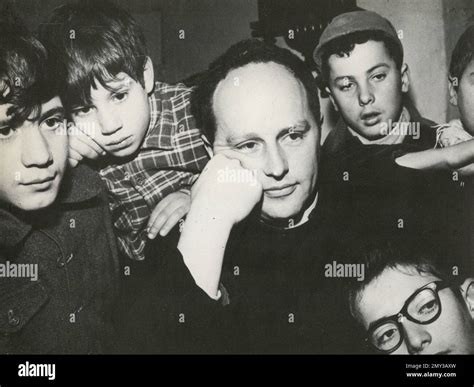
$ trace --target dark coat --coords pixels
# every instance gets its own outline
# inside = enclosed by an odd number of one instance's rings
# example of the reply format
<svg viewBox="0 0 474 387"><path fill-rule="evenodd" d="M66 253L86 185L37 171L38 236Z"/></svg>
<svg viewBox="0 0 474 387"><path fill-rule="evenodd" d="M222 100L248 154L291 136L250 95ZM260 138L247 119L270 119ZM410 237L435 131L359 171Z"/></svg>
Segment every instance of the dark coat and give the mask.
<svg viewBox="0 0 474 387"><path fill-rule="evenodd" d="M87 167L80 166L66 174L56 203L44 210L33 213L21 214L11 208L0 208L0 264L32 264L38 267L38 279L4 277L0 279L0 353L48 354L79 353L95 353L107 351L108 342L113 334L110 311L116 295L118 278L118 263L115 240L112 230L107 202L99 176Z"/></svg>
<svg viewBox="0 0 474 387"><path fill-rule="evenodd" d="M320 195L317 206L307 223L291 229L280 229L261 223L254 214L233 229L226 248L220 286L222 297L217 301L212 300L196 285L181 256L172 237L166 240L158 239L148 245L141 273L136 269L137 282L135 298L119 320L123 322L120 353L343 353L358 351L354 347L360 342L352 332L350 316L340 292L341 279L325 278L325 265L333 260L330 238L338 238L331 226L332 213L324 213L331 208L324 205L324 198Z"/></svg>

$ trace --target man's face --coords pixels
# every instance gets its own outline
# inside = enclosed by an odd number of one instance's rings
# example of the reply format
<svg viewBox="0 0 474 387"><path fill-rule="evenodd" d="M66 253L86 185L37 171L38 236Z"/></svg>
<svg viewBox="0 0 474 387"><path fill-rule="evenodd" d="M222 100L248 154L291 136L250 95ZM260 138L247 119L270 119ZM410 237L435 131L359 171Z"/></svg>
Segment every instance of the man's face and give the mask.
<svg viewBox="0 0 474 387"><path fill-rule="evenodd" d="M271 220L289 219L299 214L307 201L314 193L318 170L319 128L308 106L306 92L302 84L283 66L271 63L250 64L232 71L219 84L213 96L213 108L217 125L214 147L215 154L225 150L234 154L241 162L243 167L256 172L263 186L262 217Z"/></svg>
<svg viewBox="0 0 474 387"><path fill-rule="evenodd" d="M118 157L130 156L138 150L142 143L147 131L150 119L150 110L148 102L148 92L153 88L153 83L145 85L145 90L140 84L124 73L119 73L114 81L107 83L107 88L103 87L96 79L96 89L91 86L91 105L72 108L72 119L77 126L88 135L102 148L109 154Z"/></svg>
<svg viewBox="0 0 474 387"><path fill-rule="evenodd" d="M328 58L329 71L329 88L331 99L335 107L339 111L347 125L363 137L373 140L385 136L389 120L396 122L399 118L402 108L402 92L408 91L408 82L407 69L404 64L401 72L397 67L395 62L390 56L383 42L372 41L361 44L356 44L349 57L339 57L334 54Z"/></svg>
<svg viewBox="0 0 474 387"><path fill-rule="evenodd" d="M404 317L402 321L404 339L401 345L393 354L434 354L439 353L466 354L474 352L474 329L473 318L469 313L465 303L456 296L450 287L438 291L441 304L441 313L435 321L425 325L413 322ZM400 311L407 299L420 288L440 278L431 275L418 273L414 267L398 267L386 269L362 291L356 301L356 314L358 319L367 331L371 324L375 324L379 319L396 314ZM419 300L420 305L416 304L414 308L425 309L433 308L431 304L423 305L424 300ZM388 340L392 332L386 331L386 337L380 337L380 340Z"/></svg>
<svg viewBox="0 0 474 387"><path fill-rule="evenodd" d="M456 92L455 104L458 106L460 114L461 120L465 129L472 135L474 135L474 60L472 60L466 68L460 80L458 80L458 88Z"/></svg>
<svg viewBox="0 0 474 387"><path fill-rule="evenodd" d="M33 115L18 127L12 129L8 122L10 118L7 114L10 104L0 105L0 200L26 211L42 209L53 203L56 198L66 166L67 154L67 134L64 125L64 111L59 97L55 97L42 105L39 118L33 118Z"/></svg>

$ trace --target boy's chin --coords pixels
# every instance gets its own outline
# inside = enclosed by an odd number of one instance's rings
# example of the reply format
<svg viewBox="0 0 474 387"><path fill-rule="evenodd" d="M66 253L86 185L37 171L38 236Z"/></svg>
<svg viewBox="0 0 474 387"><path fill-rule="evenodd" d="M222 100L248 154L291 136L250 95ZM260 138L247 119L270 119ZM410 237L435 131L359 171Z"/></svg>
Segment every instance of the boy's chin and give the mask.
<svg viewBox="0 0 474 387"><path fill-rule="evenodd" d="M134 154L138 150L139 146L139 144L133 144L123 149L111 151L107 152L112 156L117 158L121 158L128 157Z"/></svg>
<svg viewBox="0 0 474 387"><path fill-rule="evenodd" d="M57 190L53 190L51 191L33 194L26 197L22 198L13 204L18 208L23 211L36 211L44 209L48 207L53 204L56 199L57 195Z"/></svg>

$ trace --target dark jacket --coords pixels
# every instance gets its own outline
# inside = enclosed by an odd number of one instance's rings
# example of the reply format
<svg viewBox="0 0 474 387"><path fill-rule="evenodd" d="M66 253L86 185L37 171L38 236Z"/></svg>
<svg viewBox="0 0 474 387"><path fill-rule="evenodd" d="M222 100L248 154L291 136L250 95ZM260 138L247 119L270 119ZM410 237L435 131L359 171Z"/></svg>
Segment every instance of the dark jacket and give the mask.
<svg viewBox="0 0 474 387"><path fill-rule="evenodd" d="M404 184L410 184L420 176L419 171L401 167L396 164L395 159L403 154L435 148L436 142L436 132L435 123L422 117L416 109L407 105L407 109L410 115L410 122L420 124L420 134L419 138L407 135L401 144L391 145L378 145L364 144L348 130L346 123L341 118L334 129L328 135L322 148L322 163L324 170L323 178L333 182L341 182L344 172L350 184L361 186L371 186L386 185L390 186Z"/></svg>
<svg viewBox="0 0 474 387"><path fill-rule="evenodd" d="M113 334L111 319L112 304L116 295L118 276L118 264L115 240L111 226L108 207L99 175L82 165L65 175L57 201L53 205L42 211L21 214L11 208L0 208L0 265L21 264L37 265L39 279L33 282L30 278L0 277L0 353L48 354L79 353L95 353L107 351L108 344Z"/></svg>
<svg viewBox="0 0 474 387"><path fill-rule="evenodd" d="M330 237L340 237L331 227L323 197L319 196L316 208L307 223L291 229L280 229L261 223L254 214L232 229L226 249L220 283L221 298L217 301L212 300L195 283L176 247L176 241L179 235L164 241L159 239L147 246L147 259L141 264L146 265L140 278L141 288L128 310L128 316L122 317L122 346L117 350L121 353L334 353L353 352L356 336L351 333L351 320L340 291L341 279L325 277L325 264L332 262Z"/></svg>
<svg viewBox="0 0 474 387"><path fill-rule="evenodd" d="M416 152L434 148L436 144L436 124L424 118L413 107L407 106L410 116L410 122L420 123L420 137L416 139L408 135L403 143L394 145L366 145L350 133L345 123L340 119L336 128L328 136L323 147L321 181L325 184L332 186L332 190L339 200L341 213L345 213L352 240L371 238L376 234L396 239L403 244L410 240L427 251L431 251L442 259L447 266L458 266L465 274L465 267L469 266L473 256L472 243L473 236L470 232L473 219L469 214L473 199L469 198L469 186L453 178L453 173L446 171L423 171L400 166L395 162L396 158L410 152Z"/></svg>

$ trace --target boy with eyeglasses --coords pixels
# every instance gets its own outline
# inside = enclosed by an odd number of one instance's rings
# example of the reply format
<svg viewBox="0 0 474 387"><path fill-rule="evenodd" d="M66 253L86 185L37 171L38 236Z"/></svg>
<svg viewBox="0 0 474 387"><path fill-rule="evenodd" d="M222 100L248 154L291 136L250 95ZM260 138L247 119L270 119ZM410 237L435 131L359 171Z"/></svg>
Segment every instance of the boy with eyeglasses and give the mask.
<svg viewBox="0 0 474 387"><path fill-rule="evenodd" d="M383 244L361 250L365 267L365 280L361 282L353 282L349 292L349 303L352 314L364 330L367 344L375 353L388 354L474 354L474 278L466 275L461 282L455 277L448 275L445 268L429 255L413 250L396 248L390 244Z"/></svg>

